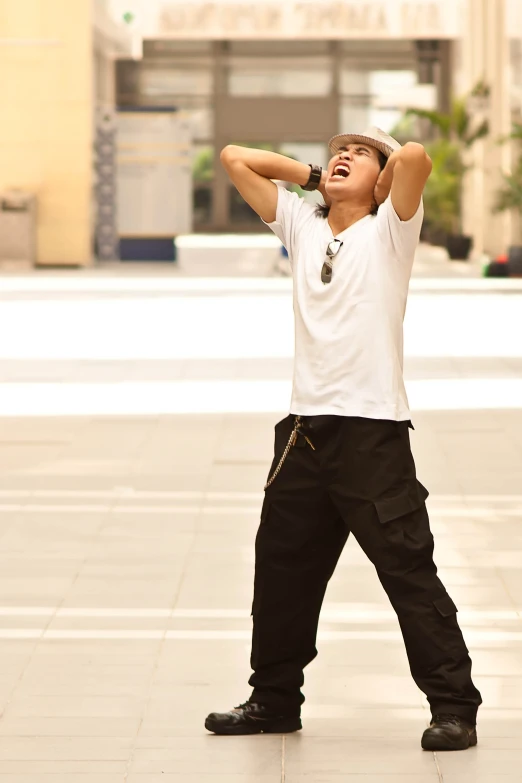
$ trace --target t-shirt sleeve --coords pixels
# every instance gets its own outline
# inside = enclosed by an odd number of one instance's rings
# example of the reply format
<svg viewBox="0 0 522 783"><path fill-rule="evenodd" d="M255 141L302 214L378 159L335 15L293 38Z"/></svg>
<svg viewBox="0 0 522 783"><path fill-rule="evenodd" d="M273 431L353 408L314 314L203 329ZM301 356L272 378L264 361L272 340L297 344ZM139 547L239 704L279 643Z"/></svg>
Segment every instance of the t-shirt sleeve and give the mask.
<svg viewBox="0 0 522 783"><path fill-rule="evenodd" d="M314 206L305 201L297 193L288 191L285 187L277 184L278 194L276 217L275 221L266 224L281 241L288 252L290 261L292 262L297 253L297 245L300 234L299 230L307 220L313 217L315 210Z"/></svg>
<svg viewBox="0 0 522 783"><path fill-rule="evenodd" d="M377 215L377 230L382 240L389 245L398 259L413 265L414 256L419 240L424 214L424 208L422 198L414 216L406 221L401 221L394 208L390 195L379 207Z"/></svg>

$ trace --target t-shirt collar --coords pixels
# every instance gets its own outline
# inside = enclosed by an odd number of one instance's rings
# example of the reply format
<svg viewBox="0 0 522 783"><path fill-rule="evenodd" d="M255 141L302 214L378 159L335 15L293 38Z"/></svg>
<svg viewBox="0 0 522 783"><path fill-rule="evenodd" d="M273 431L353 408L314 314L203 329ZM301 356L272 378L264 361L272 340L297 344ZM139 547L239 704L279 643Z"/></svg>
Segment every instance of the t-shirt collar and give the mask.
<svg viewBox="0 0 522 783"><path fill-rule="evenodd" d="M374 215L368 214L337 234L334 235L327 218L326 222L329 233L331 233L333 238L337 238L341 239L345 237L347 233L365 223L365 222Z"/></svg>

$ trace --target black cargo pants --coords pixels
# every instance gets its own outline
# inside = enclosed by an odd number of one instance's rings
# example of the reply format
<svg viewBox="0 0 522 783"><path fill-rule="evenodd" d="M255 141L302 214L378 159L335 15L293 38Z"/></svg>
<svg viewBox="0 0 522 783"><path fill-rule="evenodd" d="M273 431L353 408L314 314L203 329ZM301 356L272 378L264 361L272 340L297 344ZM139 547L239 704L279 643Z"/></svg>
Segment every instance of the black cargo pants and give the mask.
<svg viewBox="0 0 522 783"><path fill-rule="evenodd" d="M302 417L302 429L272 485L266 489L256 541L256 553L251 664L251 700L282 712L299 713L304 697L300 690L304 682L303 668L317 656L316 639L320 611L327 586L350 532L370 559L398 617L413 678L428 700L432 713L453 713L473 723L482 700L471 679L471 660L456 618L456 607L439 578L433 559L434 544L425 503L428 491L418 482L409 437L410 422L335 416ZM275 426L275 453L269 476L279 463L297 417L290 415Z"/></svg>

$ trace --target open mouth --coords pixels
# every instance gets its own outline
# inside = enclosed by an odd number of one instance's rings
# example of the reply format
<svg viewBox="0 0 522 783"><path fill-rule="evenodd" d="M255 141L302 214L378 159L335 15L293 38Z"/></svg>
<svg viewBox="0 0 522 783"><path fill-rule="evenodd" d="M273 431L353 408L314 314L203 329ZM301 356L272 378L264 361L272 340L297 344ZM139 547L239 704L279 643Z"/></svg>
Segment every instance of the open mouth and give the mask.
<svg viewBox="0 0 522 783"><path fill-rule="evenodd" d="M338 163L334 168L330 179L342 179L347 178L350 174L350 166L346 163Z"/></svg>

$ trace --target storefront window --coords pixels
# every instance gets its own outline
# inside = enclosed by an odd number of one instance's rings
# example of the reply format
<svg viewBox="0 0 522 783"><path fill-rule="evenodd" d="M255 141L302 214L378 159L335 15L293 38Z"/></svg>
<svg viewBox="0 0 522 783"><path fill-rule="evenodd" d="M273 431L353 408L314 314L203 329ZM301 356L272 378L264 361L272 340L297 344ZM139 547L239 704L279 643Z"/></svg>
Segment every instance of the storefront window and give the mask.
<svg viewBox="0 0 522 783"><path fill-rule="evenodd" d="M242 57L231 59L228 77L228 93L235 97L256 97L269 96L298 97L303 96L323 97L329 95L332 89L332 74L329 62L324 58L254 58Z"/></svg>
<svg viewBox="0 0 522 783"><path fill-rule="evenodd" d="M375 125L389 133L401 118L405 109L410 106L420 106L427 109L435 108L436 96L436 87L432 85L418 85L416 72L410 70L367 71L343 68L341 72L340 86L342 96L340 104L340 132L351 132L360 133L370 126Z"/></svg>
<svg viewBox="0 0 522 783"><path fill-rule="evenodd" d="M187 67L183 64L179 64L178 67L143 67L140 74L140 89L142 94L151 97L159 96L163 98L181 96L210 96L213 88L213 77L211 68L200 69Z"/></svg>
<svg viewBox="0 0 522 783"><path fill-rule="evenodd" d="M431 110L436 108L437 98L437 89L435 84L418 84L418 78L416 72L411 70L390 70L386 71L372 71L369 78L370 90L372 96L371 107L369 113L369 125L375 125L390 133L403 116L405 110L410 107L416 107Z"/></svg>

